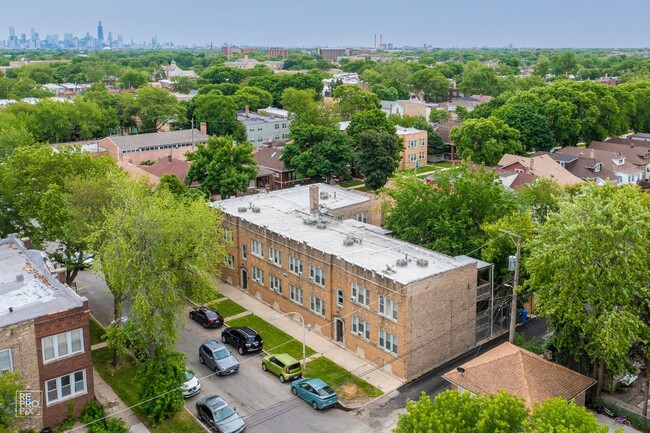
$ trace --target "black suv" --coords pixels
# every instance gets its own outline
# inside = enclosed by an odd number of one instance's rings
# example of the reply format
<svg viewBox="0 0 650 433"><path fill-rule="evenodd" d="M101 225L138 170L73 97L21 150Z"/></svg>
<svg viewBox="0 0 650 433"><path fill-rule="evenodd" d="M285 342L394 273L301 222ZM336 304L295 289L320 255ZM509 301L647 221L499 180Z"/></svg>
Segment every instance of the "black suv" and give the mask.
<svg viewBox="0 0 650 433"><path fill-rule="evenodd" d="M238 351L240 355L247 353L259 351L263 348L263 341L260 335L256 331L249 327L231 327L222 331L221 338L223 343L229 343L238 348Z"/></svg>
<svg viewBox="0 0 650 433"><path fill-rule="evenodd" d="M224 322L224 318L216 311L215 311L203 306L192 309L189 313L190 319L194 320L201 324L205 328L217 328L222 326Z"/></svg>

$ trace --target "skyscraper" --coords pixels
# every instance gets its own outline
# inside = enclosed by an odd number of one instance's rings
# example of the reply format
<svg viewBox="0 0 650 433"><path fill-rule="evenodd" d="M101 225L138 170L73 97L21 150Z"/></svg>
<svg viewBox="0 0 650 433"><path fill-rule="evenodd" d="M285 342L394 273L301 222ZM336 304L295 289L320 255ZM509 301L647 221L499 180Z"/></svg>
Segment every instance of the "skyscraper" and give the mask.
<svg viewBox="0 0 650 433"><path fill-rule="evenodd" d="M98 41L103 41L104 39L103 29L101 21L99 21L99 24L97 30L97 37Z"/></svg>

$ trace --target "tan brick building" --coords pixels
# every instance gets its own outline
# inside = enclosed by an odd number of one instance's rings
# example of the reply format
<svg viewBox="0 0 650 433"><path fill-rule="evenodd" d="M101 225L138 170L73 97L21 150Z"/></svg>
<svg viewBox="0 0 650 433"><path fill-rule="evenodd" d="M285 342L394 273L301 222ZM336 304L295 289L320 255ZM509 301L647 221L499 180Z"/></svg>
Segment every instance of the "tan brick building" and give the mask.
<svg viewBox="0 0 650 433"><path fill-rule="evenodd" d="M235 198L213 203L226 214L226 227L233 243L222 278L282 312L298 311L315 330L359 356L401 378L412 379L475 347L477 340L476 308L477 304L477 265L475 261L460 260L391 238L383 228L348 218L372 207L370 199L329 185L317 184L250 196Z"/></svg>
<svg viewBox="0 0 650 433"><path fill-rule="evenodd" d="M0 239L0 373L8 370L17 371L25 382L25 390L20 392L34 403L27 407L19 397L17 401L25 411L21 417L21 427L39 429L45 426L54 427L68 416L68 402L72 401L74 412L77 416L85 404L94 398L93 377L90 343L88 301L59 280L65 276L65 270L55 270L45 253L31 249L13 234L5 239Z"/></svg>
<svg viewBox="0 0 650 433"><path fill-rule="evenodd" d="M397 125L397 134L403 142L403 150L401 154L401 159L399 169L402 170L406 168L417 169L417 168L427 166L427 157L428 145L427 141L428 135L427 131L424 131L413 128L405 128Z"/></svg>

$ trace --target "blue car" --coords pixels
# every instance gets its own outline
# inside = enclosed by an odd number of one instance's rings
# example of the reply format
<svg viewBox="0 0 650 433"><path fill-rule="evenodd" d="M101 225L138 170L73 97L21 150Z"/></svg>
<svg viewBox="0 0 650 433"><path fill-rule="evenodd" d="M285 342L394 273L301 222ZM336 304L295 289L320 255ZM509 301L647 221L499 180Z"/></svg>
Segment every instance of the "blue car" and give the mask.
<svg viewBox="0 0 650 433"><path fill-rule="evenodd" d="M298 396L307 402L316 410L335 406L338 400L337 394L325 382L320 379L314 378L304 378L294 381L291 385L291 390L293 394Z"/></svg>

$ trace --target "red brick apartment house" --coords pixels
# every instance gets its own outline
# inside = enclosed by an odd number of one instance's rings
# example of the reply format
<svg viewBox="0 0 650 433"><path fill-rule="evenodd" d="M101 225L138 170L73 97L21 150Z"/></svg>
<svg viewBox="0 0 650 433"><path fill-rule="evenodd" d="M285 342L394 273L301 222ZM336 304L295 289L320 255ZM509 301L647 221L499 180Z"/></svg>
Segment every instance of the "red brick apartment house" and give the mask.
<svg viewBox="0 0 650 433"><path fill-rule="evenodd" d="M60 280L65 278L65 269L55 269L44 252L30 249L29 241L23 241L14 234L5 239L0 239L0 373L9 370L18 372L25 383L25 390L21 395L28 395L32 403L30 407L20 406L24 401L17 397L18 409L24 408L21 427L38 429L56 426L68 416L68 402L72 402L74 412L77 416L85 404L94 398L93 373L90 346L88 299L80 296Z"/></svg>

